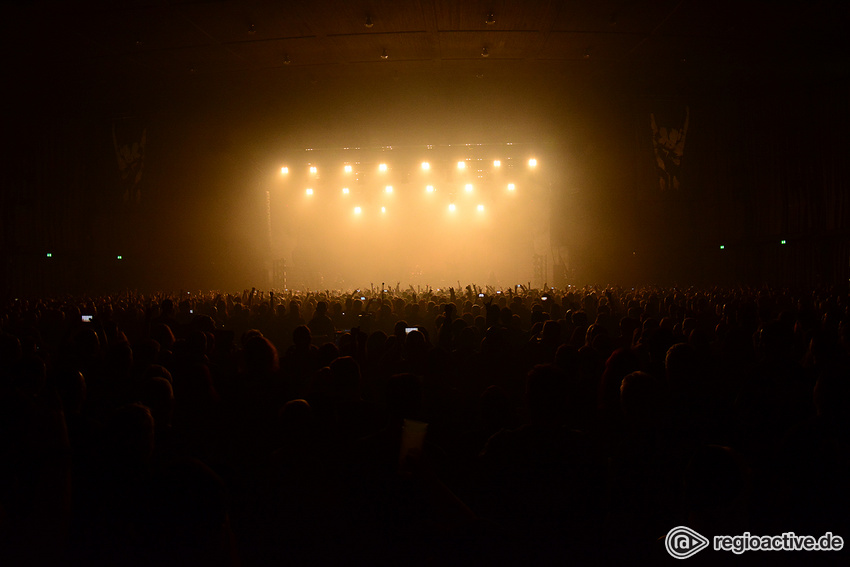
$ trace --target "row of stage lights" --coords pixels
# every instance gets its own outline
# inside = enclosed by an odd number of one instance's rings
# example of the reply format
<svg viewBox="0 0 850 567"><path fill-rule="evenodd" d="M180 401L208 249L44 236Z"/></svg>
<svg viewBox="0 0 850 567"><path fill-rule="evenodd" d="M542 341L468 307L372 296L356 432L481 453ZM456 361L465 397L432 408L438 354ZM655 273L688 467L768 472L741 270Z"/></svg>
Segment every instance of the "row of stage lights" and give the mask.
<svg viewBox="0 0 850 567"><path fill-rule="evenodd" d="M471 193L475 190L473 184L465 184L464 188L465 192ZM393 185L386 185L383 191L388 194L392 194L394 191ZM516 185L513 183L508 183L506 186L507 191L512 192L516 191ZM433 185L427 185L424 190L428 193L433 193L437 191ZM304 193L308 196L314 196L314 188L306 188ZM350 195L350 187L343 187L341 191L343 195Z"/></svg>
<svg viewBox="0 0 850 567"><path fill-rule="evenodd" d="M360 206L355 206L353 209L353 215L362 215L364 212L364 208ZM447 207L448 213L453 213L457 212L457 205L454 203L450 203ZM483 204L479 204L475 207L475 211L480 214L485 212L485 207ZM387 208L384 206L380 206L380 213L383 215L387 214Z"/></svg>
<svg viewBox="0 0 850 567"><path fill-rule="evenodd" d="M377 168L380 173L386 173L389 169L388 163L380 163ZM468 166L467 161L457 161L457 169L461 171L465 170ZM431 162L423 161L420 166L423 171L427 171L431 170ZM537 162L536 158L530 158L527 163L529 168L533 169L537 167ZM343 168L343 173L348 174L353 173L353 166L347 163ZM318 167L310 164L308 172L312 175L318 175ZM283 166L281 169L281 175L288 175L291 169L287 166ZM493 168L501 168L502 165L501 160L493 160Z"/></svg>

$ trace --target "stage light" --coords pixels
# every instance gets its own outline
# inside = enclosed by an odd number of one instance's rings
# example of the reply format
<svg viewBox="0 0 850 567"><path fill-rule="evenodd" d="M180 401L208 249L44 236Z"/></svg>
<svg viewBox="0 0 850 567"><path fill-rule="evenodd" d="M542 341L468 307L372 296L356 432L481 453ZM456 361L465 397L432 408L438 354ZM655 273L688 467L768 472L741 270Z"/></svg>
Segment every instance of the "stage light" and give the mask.
<svg viewBox="0 0 850 567"><path fill-rule="evenodd" d="M435 190L433 185L427 185L426 187L426 191L430 193L430 192L434 192L434 190Z"/></svg>
<svg viewBox="0 0 850 567"><path fill-rule="evenodd" d="M783 238L780 242L780 244L784 245L786 244L786 240L784 239Z"/></svg>
<svg viewBox="0 0 850 567"><path fill-rule="evenodd" d="M720 250L724 250L725 249L725 245L720 245Z"/></svg>
<svg viewBox="0 0 850 567"><path fill-rule="evenodd" d="M450 203L452 204L449 204L448 209L450 212L454 212L456 210L456 206L454 203Z"/></svg>
<svg viewBox="0 0 850 567"><path fill-rule="evenodd" d="M460 170L465 169L466 165L464 161L459 161L457 164L457 168Z"/></svg>
<svg viewBox="0 0 850 567"><path fill-rule="evenodd" d="M465 191L468 192L472 192L473 190L473 185L471 184L466 184L465 187Z"/></svg>
<svg viewBox="0 0 850 567"><path fill-rule="evenodd" d="M386 213L386 207L381 207L381 211L382 213Z"/></svg>
<svg viewBox="0 0 850 567"><path fill-rule="evenodd" d="M352 171L352 166L350 165L345 165L344 168L345 173L351 173Z"/></svg>
<svg viewBox="0 0 850 567"><path fill-rule="evenodd" d="M288 174L289 172L289 171L288 167L282 167L281 170L281 174L284 175Z"/></svg>
<svg viewBox="0 0 850 567"><path fill-rule="evenodd" d="M311 188L307 188L305 192L306 194L306 195L310 196L313 195L313 189Z"/></svg>
<svg viewBox="0 0 850 567"><path fill-rule="evenodd" d="M46 257L48 258L52 258L52 253L46 253Z"/></svg>
<svg viewBox="0 0 850 567"><path fill-rule="evenodd" d="M121 255L117 255L116 258L118 260L122 260L123 258L123 256Z"/></svg>
<svg viewBox="0 0 850 567"><path fill-rule="evenodd" d="M389 185L388 184L385 188L386 193L390 194L393 193L393 186Z"/></svg>
<svg viewBox="0 0 850 567"><path fill-rule="evenodd" d="M384 172L386 172L388 168L387 169L387 164L383 163L382 162L379 166L379 171Z"/></svg>
<svg viewBox="0 0 850 567"><path fill-rule="evenodd" d="M510 191L514 191L515 189L515 184L513 183L509 183L507 186L507 190Z"/></svg>
<svg viewBox="0 0 850 567"><path fill-rule="evenodd" d="M499 167L501 166L501 161L499 160L494 160L493 165L493 166L498 168Z"/></svg>
<svg viewBox="0 0 850 567"><path fill-rule="evenodd" d="M311 166L309 169L310 173L312 174L316 174L317 172L317 167L315 166Z"/></svg>
<svg viewBox="0 0 850 567"><path fill-rule="evenodd" d="M356 206L355 208L354 206L354 214L358 215L361 214L362 210L360 206Z"/></svg>
<svg viewBox="0 0 850 567"><path fill-rule="evenodd" d="M477 207L477 209L479 212L483 212L484 210L484 206L483 204L479 204Z"/></svg>
<svg viewBox="0 0 850 567"><path fill-rule="evenodd" d="M422 162L421 166L422 170L426 170L426 171L430 169L430 165L429 162Z"/></svg>
<svg viewBox="0 0 850 567"><path fill-rule="evenodd" d="M343 189L342 187L342 193L346 195L350 192L348 187L344 187Z"/></svg>
<svg viewBox="0 0 850 567"><path fill-rule="evenodd" d="M535 158L531 158L528 162L529 167L531 167L533 168L537 166L537 161Z"/></svg>

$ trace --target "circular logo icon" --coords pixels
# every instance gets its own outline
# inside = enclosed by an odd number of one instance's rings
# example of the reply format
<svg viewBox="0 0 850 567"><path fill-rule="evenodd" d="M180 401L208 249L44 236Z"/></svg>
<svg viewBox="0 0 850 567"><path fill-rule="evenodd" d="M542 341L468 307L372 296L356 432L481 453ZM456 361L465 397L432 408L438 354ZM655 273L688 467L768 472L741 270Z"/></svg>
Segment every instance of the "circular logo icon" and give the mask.
<svg viewBox="0 0 850 567"><path fill-rule="evenodd" d="M665 545L666 549L671 556L678 559L686 559L694 555L709 545L709 540L697 532L685 526L677 526L669 531L665 539Z"/></svg>

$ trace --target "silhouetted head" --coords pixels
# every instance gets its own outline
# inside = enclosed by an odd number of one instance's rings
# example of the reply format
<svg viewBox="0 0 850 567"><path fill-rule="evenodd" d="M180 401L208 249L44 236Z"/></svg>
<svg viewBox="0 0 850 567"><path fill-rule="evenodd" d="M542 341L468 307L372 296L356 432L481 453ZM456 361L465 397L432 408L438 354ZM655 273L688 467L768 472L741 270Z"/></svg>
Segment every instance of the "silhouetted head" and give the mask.
<svg viewBox="0 0 850 567"><path fill-rule="evenodd" d="M485 431L494 433L510 424L512 408L509 397L503 388L495 385L491 385L482 392L479 398L479 405L483 424Z"/></svg>
<svg viewBox="0 0 850 567"><path fill-rule="evenodd" d="M311 344L312 338L310 330L306 325L300 325L293 330L293 342L296 347L302 349L307 347Z"/></svg>
<svg viewBox="0 0 850 567"><path fill-rule="evenodd" d="M386 385L385 396L388 412L392 417L399 418L411 418L415 419L420 417L422 405L422 391L419 379L416 375L408 373L394 375L387 381Z"/></svg>
<svg viewBox="0 0 850 567"><path fill-rule="evenodd" d="M83 374L74 368L62 368L57 370L53 378L57 391L62 401L64 411L66 415L78 414L81 410L86 398L86 383Z"/></svg>
<svg viewBox="0 0 850 567"><path fill-rule="evenodd" d="M125 342L117 342L109 345L106 353L105 362L107 370L111 376L118 377L126 376L129 372L133 363L133 353L129 344Z"/></svg>
<svg viewBox="0 0 850 567"><path fill-rule="evenodd" d="M690 345L683 343L679 343L669 348L666 354L665 363L666 375L668 386L675 390L684 389L686 390L691 388L696 380L699 369L699 361L696 353Z"/></svg>
<svg viewBox="0 0 850 567"><path fill-rule="evenodd" d="M141 402L149 408L155 424L157 428L163 428L171 425L174 409L174 397L171 384L166 378L160 377L153 377L145 380L140 387L140 394Z"/></svg>
<svg viewBox="0 0 850 567"><path fill-rule="evenodd" d="M217 474L198 459L184 458L167 464L158 474L146 503L146 508L151 515L151 521L146 526L154 542L150 547L157 563L171 564L175 557L191 557L202 562L221 562L214 550L226 549L224 526L227 520L227 496L225 484Z"/></svg>
<svg viewBox="0 0 850 567"><path fill-rule="evenodd" d="M160 302L160 310L163 316L172 316L175 311L174 303L171 299L167 298Z"/></svg>
<svg viewBox="0 0 850 567"><path fill-rule="evenodd" d="M105 442L107 454L118 464L135 466L147 464L154 451L154 420L149 408L139 403L134 403L122 406L116 409L108 419L104 429L106 438Z"/></svg>
<svg viewBox="0 0 850 567"><path fill-rule="evenodd" d="M331 372L330 393L335 397L340 399L353 400L359 399L360 395L361 375L359 366L354 358L349 356L336 358L330 365Z"/></svg>
<svg viewBox="0 0 850 567"><path fill-rule="evenodd" d="M850 420L850 370L838 364L822 370L815 385L813 395L815 408L818 414L836 423L842 423L846 425Z"/></svg>
<svg viewBox="0 0 850 567"><path fill-rule="evenodd" d="M645 372L637 371L624 376L620 389L620 398L623 414L628 420L634 423L648 423L656 413L658 406L660 392L654 377Z"/></svg>
<svg viewBox="0 0 850 567"><path fill-rule="evenodd" d="M246 372L253 375L267 375L277 371L279 367L279 362L277 350L269 340L262 336L254 336L247 340L243 352L243 366Z"/></svg>
<svg viewBox="0 0 850 567"><path fill-rule="evenodd" d="M278 425L282 440L288 444L295 442L296 444L300 441L308 441L312 436L314 432L315 420L313 409L307 401L303 399L297 399L286 402L278 413Z"/></svg>
<svg viewBox="0 0 850 567"><path fill-rule="evenodd" d="M548 320L543 324L542 339L546 344L556 345L560 343L562 330L560 323L558 321Z"/></svg>
<svg viewBox="0 0 850 567"><path fill-rule="evenodd" d="M734 507L744 504L747 498L750 486L750 472L742 457L731 448L709 444L697 450L687 467L684 476L685 495L689 510L699 513L714 511L713 516L718 516L717 511L721 511L720 518L728 519Z"/></svg>
<svg viewBox="0 0 850 567"><path fill-rule="evenodd" d="M559 421L565 417L567 385L566 375L553 365L537 365L529 373L526 380L526 397L529 413L529 417L532 422L545 422L549 423Z"/></svg>
<svg viewBox="0 0 850 567"><path fill-rule="evenodd" d="M171 351L175 342L175 337L170 327L164 324L156 324L151 330L151 337L159 343L162 349Z"/></svg>
<svg viewBox="0 0 850 567"><path fill-rule="evenodd" d="M326 315L328 310L328 306L327 302L323 301L319 301L316 305L315 311L315 315Z"/></svg>

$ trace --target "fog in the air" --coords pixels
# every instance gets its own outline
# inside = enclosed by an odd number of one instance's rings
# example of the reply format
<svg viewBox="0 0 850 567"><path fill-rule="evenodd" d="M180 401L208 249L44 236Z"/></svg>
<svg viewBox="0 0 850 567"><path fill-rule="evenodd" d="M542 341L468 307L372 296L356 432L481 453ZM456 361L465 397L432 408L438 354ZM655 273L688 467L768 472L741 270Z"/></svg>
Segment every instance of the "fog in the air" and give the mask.
<svg viewBox="0 0 850 567"><path fill-rule="evenodd" d="M387 283L438 287L470 282L504 288L519 283L554 284L554 265L574 271L579 266L591 276L614 277L613 264L627 253L632 214L628 209L634 167L622 142L635 130L624 95L596 81L568 84L563 77L522 73L512 80L509 75L459 76L435 71L401 74L384 69L365 77L315 78L305 71L286 78L271 74L230 82L199 79L159 95L151 112L141 222L144 240L129 239L130 254L158 257L159 270L149 275L153 286L244 288L251 286L344 289Z"/></svg>

